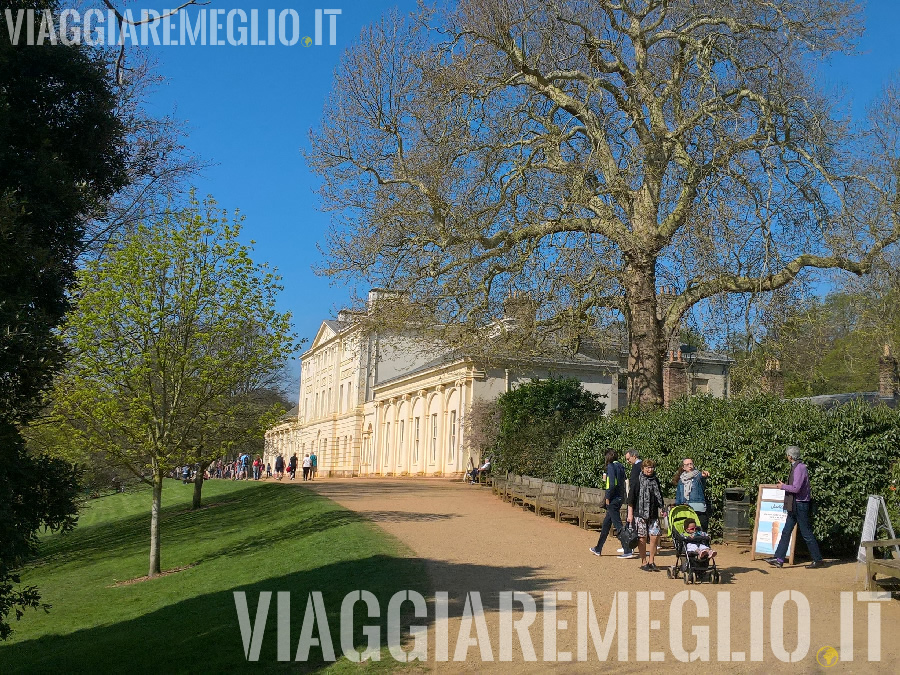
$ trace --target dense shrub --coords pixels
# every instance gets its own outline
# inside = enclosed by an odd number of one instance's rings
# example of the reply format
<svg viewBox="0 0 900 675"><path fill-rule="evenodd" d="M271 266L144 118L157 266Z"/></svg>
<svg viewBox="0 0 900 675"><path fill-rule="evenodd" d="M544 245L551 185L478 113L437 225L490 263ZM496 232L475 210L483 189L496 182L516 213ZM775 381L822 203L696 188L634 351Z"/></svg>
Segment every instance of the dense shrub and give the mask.
<svg viewBox="0 0 900 675"><path fill-rule="evenodd" d="M555 456L564 437L577 431L585 424L601 416L605 406L600 400L599 395L586 391L578 380L553 378L546 380L533 380L501 395L497 400L500 411L499 418L499 432L496 443L496 451L493 461L496 468L548 479L553 470Z"/></svg>
<svg viewBox="0 0 900 675"><path fill-rule="evenodd" d="M726 400L700 396L678 400L668 409L653 411L629 410L592 423L562 444L554 463L553 478L560 482L586 486L600 486L604 451L611 447L622 453L632 447L658 462L658 472L665 491L674 498L675 487L669 482L684 457L693 457L697 468L711 472L706 494L713 507L711 525L714 534L720 534L725 487L744 487L755 498L758 485L787 479L789 468L784 452L786 445L800 445L810 472L815 507L814 528L822 548L836 554L846 554L858 547L868 494L884 495L895 518L898 511L896 483L900 453L900 413L883 406L873 407L857 402L826 411L810 404L765 396Z"/></svg>

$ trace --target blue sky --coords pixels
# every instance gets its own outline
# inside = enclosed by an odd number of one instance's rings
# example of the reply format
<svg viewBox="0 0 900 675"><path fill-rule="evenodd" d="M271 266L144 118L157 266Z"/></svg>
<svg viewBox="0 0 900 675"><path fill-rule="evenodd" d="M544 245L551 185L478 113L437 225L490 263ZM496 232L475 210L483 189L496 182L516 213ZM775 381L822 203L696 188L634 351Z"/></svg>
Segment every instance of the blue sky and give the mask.
<svg viewBox="0 0 900 675"><path fill-rule="evenodd" d="M327 318L350 297L348 291L313 273L312 266L320 261L317 243L322 241L330 223L329 215L320 211L315 178L307 168L299 150L307 145L308 132L320 121L340 55L358 36L361 29L395 6L406 12L415 9L415 1L393 2L346 0L294 2L239 0L215 0L208 8L258 10L294 8L300 16L302 33L313 35L315 8L340 8L342 13L337 19L337 46L328 46L327 19L323 46L175 46L151 48L165 81L154 93L151 106L157 113L172 113L189 124L189 148L213 164L195 183L201 194L212 194L223 208L239 208L246 216L244 238L256 241L254 258L278 268L286 288L279 301L282 309L292 311L296 333L311 340L323 319ZM861 115L887 79L900 73L900 50L897 46L900 23L900 0L870 0L866 10L866 33L855 56L834 58L824 71L824 86L843 88L854 115ZM140 3L161 8L159 3Z"/></svg>

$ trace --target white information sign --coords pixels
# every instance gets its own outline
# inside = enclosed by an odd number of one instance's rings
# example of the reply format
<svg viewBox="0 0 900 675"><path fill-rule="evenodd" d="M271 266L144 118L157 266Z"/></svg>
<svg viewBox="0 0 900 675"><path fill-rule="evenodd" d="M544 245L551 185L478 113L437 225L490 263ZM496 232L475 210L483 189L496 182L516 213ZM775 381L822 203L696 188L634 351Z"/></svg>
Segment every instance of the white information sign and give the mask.
<svg viewBox="0 0 900 675"><path fill-rule="evenodd" d="M759 557L773 557L784 532L787 515L783 504L785 492L776 486L770 485L760 485L758 494L754 532L751 551L753 560ZM785 557L792 565L794 550L797 528L791 534Z"/></svg>

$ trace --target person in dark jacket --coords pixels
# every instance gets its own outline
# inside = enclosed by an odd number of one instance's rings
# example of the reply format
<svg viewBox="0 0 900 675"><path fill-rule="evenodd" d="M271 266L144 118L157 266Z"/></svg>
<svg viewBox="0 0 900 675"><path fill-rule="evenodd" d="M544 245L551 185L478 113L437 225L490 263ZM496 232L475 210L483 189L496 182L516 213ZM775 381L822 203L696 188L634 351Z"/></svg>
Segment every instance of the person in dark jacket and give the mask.
<svg viewBox="0 0 900 675"><path fill-rule="evenodd" d="M642 461L638 450L632 448L625 452L625 459L627 464L631 465L629 477L626 483L626 503L627 501L627 496L637 489L641 472L641 465ZM635 553L630 549L621 548L617 550L621 555L617 556L621 559L631 559L637 557Z"/></svg>
<svg viewBox="0 0 900 675"><path fill-rule="evenodd" d="M660 516L666 516L666 511L658 478L655 473L655 464L653 460L647 459L642 462L637 489L632 489L628 498L628 523L634 522L639 536L639 550L641 557L641 569L647 571L659 571L654 562L661 534Z"/></svg>
<svg viewBox="0 0 900 675"><path fill-rule="evenodd" d="M609 450L605 457L606 468L605 493L606 514L601 527L601 533L596 546L589 549L594 555L600 556L611 527L615 526L616 532L621 532L623 528L620 515L620 510L625 498L625 470L623 465L617 461L617 453L613 450Z"/></svg>
<svg viewBox="0 0 900 675"><path fill-rule="evenodd" d="M642 461L640 454L636 449L631 449L626 452L625 456L626 462L630 464L631 466L629 477L628 493L637 488L639 483L639 479L642 469L641 465Z"/></svg>

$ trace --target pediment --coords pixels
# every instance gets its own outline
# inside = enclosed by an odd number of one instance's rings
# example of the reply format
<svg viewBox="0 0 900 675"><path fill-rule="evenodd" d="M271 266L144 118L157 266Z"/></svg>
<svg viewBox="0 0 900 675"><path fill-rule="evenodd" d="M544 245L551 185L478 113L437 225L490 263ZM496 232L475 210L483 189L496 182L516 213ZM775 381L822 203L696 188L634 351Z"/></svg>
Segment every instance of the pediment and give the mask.
<svg viewBox="0 0 900 675"><path fill-rule="evenodd" d="M309 351L313 351L322 344L328 342L338 334L333 328L328 325L328 322L323 322L320 327L310 347Z"/></svg>

